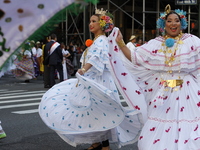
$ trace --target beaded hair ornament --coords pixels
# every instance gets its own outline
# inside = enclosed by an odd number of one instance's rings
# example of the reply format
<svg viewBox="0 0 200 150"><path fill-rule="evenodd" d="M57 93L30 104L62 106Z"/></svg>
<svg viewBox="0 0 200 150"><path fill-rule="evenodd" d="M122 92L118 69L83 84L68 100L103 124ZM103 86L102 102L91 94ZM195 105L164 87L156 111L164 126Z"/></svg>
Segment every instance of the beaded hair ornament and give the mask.
<svg viewBox="0 0 200 150"><path fill-rule="evenodd" d="M158 18L157 23L157 27L162 34L163 36L165 33L165 26L166 16L171 12L172 12L174 11L172 11L171 10L171 6L168 4L165 8L165 12L161 13L160 14L160 18ZM179 9L175 9L174 12L177 14L180 16L181 20L181 28L182 30L186 29L188 24L186 18L186 11L181 10Z"/></svg>
<svg viewBox="0 0 200 150"><path fill-rule="evenodd" d="M111 17L111 14L106 11L108 10L104 11L103 8L99 9L96 8L95 10L95 14L101 15L100 16L100 21L99 21L101 28L104 32L108 32L112 30L114 26L113 21Z"/></svg>

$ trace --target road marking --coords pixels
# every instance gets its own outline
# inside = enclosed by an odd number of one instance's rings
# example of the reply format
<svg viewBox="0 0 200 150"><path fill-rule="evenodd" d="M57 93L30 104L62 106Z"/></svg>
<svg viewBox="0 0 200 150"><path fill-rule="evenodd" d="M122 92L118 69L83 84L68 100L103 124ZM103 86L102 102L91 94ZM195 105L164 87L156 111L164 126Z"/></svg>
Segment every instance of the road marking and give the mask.
<svg viewBox="0 0 200 150"><path fill-rule="evenodd" d="M40 93L38 94L33 94L29 95L31 94L25 95L24 94L22 95L10 96L6 96L2 97L2 95L0 98L2 99L0 100L5 99L18 98L28 97L41 96L45 93Z"/></svg>
<svg viewBox="0 0 200 150"><path fill-rule="evenodd" d="M0 109L10 108L23 107L28 106L32 106L39 105L40 102L35 102L37 103L30 103L22 104L10 105L0 106Z"/></svg>
<svg viewBox="0 0 200 150"><path fill-rule="evenodd" d="M28 110L18 111L14 111L10 113L19 114L24 114L37 113L38 111L38 109L30 109L32 110Z"/></svg>
<svg viewBox="0 0 200 150"><path fill-rule="evenodd" d="M3 91L8 91L8 89L4 89L0 90L0 92Z"/></svg>
<svg viewBox="0 0 200 150"><path fill-rule="evenodd" d="M9 96L16 95L20 95L24 94L22 95L26 94L39 93L43 93L43 94L47 91L32 91L30 92L15 93L11 93L1 94L1 97Z"/></svg>
<svg viewBox="0 0 200 150"><path fill-rule="evenodd" d="M6 89L4 90L0 90L0 93L6 93L7 95L7 93L20 92L27 91L25 90L14 90L10 91Z"/></svg>
<svg viewBox="0 0 200 150"><path fill-rule="evenodd" d="M13 103L18 102L22 102L27 101L25 102L30 101L34 101L41 100L41 98L29 98L31 99L27 99L17 100L11 100L7 101L9 100L5 101L0 101L0 104L7 103Z"/></svg>

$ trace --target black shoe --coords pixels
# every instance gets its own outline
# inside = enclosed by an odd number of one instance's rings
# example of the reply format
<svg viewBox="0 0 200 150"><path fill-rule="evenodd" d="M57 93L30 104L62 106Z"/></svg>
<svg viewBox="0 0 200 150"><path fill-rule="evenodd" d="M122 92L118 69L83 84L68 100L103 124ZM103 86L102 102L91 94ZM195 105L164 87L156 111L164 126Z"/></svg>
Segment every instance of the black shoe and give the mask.
<svg viewBox="0 0 200 150"><path fill-rule="evenodd" d="M102 149L102 145L100 144L96 147L95 148L92 144L88 149L83 149L86 150L101 150ZM89 149L90 148L92 149Z"/></svg>
<svg viewBox="0 0 200 150"><path fill-rule="evenodd" d="M23 82L28 83L30 82L30 80L26 80Z"/></svg>

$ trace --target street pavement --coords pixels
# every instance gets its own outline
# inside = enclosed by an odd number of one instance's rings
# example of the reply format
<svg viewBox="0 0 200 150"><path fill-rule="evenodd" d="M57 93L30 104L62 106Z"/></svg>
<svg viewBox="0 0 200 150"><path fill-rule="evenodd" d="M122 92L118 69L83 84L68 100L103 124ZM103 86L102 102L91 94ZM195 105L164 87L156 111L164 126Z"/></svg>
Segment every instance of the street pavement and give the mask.
<svg viewBox="0 0 200 150"><path fill-rule="evenodd" d="M75 147L71 146L65 142L53 131L46 126L41 119L38 113L38 106L40 102L42 95L49 89L43 88L43 80L41 75L38 79L34 79L27 83L15 79L12 75L8 74L0 78L0 119L2 122L2 126L8 136L4 139L0 139L0 150L82 150L90 146L86 144ZM120 150L138 150L137 143L122 147ZM117 146L111 143L111 150L118 150Z"/></svg>

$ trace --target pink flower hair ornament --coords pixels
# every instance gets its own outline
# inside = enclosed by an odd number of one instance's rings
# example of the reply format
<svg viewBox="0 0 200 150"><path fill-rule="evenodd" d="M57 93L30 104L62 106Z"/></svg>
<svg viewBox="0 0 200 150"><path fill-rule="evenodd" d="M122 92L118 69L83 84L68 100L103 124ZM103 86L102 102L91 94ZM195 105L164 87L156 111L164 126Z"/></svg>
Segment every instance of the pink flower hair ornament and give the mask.
<svg viewBox="0 0 200 150"><path fill-rule="evenodd" d="M103 8L100 9L102 10L97 9L95 10L95 14L99 14L100 16L100 21L99 21L101 28L104 32L110 32L114 27L113 21L112 18L113 18L112 14L108 13L108 12L103 10Z"/></svg>
<svg viewBox="0 0 200 150"><path fill-rule="evenodd" d="M100 22L101 29L105 32L110 32L113 28L114 27L113 20L108 16L101 16L100 19L99 24Z"/></svg>

